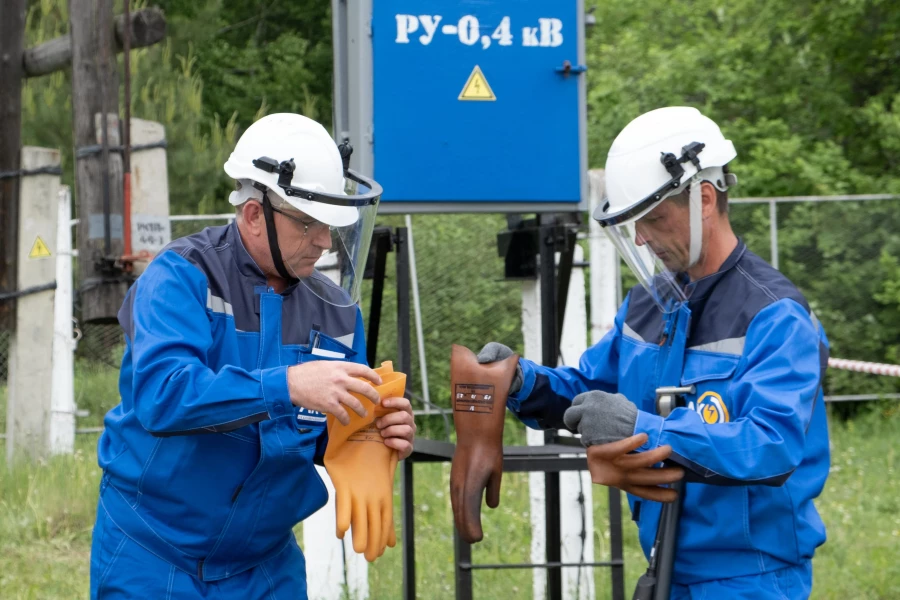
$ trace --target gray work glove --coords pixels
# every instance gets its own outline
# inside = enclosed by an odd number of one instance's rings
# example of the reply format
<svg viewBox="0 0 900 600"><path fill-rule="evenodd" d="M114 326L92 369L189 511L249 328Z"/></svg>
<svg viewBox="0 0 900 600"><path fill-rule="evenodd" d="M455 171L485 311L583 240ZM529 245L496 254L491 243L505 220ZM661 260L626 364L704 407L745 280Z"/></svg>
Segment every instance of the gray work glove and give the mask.
<svg viewBox="0 0 900 600"><path fill-rule="evenodd" d="M582 443L585 447L620 441L633 435L638 412L637 407L622 394L611 394L601 391L592 391L577 395L574 399L571 407L565 411L563 419L567 428L580 434Z"/></svg>
<svg viewBox="0 0 900 600"><path fill-rule="evenodd" d="M503 360L515 354L509 347L497 342L488 342L482 349L477 356L477 360L481 364L489 363ZM517 364L515 375L511 383L509 391L510 395L517 393L521 388L523 381L523 376L521 366Z"/></svg>

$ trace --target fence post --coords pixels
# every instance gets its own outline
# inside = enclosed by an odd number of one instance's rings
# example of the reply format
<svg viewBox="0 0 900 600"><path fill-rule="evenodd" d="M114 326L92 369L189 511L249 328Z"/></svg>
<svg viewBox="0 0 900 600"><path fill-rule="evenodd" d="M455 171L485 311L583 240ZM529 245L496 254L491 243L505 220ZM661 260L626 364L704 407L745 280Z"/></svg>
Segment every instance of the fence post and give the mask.
<svg viewBox="0 0 900 600"><path fill-rule="evenodd" d="M49 437L50 452L54 454L69 453L74 452L75 420L74 377L73 296L72 262L71 191L68 186L61 186L58 197L56 277L57 285L54 303L54 330L52 346L51 373L51 413Z"/></svg>
<svg viewBox="0 0 900 600"><path fill-rule="evenodd" d="M779 269L778 236L777 211L777 201L774 199L769 199L770 233L770 244L771 264L775 269Z"/></svg>

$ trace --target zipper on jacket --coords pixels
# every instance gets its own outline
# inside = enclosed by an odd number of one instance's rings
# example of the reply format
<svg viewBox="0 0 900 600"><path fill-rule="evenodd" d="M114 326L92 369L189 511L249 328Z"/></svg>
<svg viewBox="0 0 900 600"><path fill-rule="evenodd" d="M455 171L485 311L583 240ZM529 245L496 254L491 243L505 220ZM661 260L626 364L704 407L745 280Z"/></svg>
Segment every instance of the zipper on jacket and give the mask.
<svg viewBox="0 0 900 600"><path fill-rule="evenodd" d="M670 335L672 331L673 327L673 323L677 318L677 312L674 317L670 315L666 319L664 331L659 343L659 346L664 346L670 339Z"/></svg>

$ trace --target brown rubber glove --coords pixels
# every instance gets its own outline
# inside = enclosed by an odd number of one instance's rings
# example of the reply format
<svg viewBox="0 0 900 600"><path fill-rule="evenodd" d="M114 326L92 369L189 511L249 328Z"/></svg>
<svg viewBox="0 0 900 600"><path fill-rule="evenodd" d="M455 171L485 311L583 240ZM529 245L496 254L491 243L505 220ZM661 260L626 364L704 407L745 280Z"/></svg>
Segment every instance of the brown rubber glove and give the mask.
<svg viewBox="0 0 900 600"><path fill-rule="evenodd" d="M385 446L380 432L374 423L375 419L391 411L374 405L365 397L354 394L367 410L365 418L350 411L351 421L346 427L331 415L326 418L329 437L324 458L325 467L335 487L336 507L336 535L341 540L352 525L353 548L370 562L382 555L387 545L396 546L396 537L393 531L393 482L398 458L397 451ZM404 396L407 375L393 371L390 363L385 363L377 370L382 379L382 385L375 386L381 399Z"/></svg>
<svg viewBox="0 0 900 600"><path fill-rule="evenodd" d="M451 388L457 443L451 467L450 489L455 525L462 539L469 544L482 540L481 513L482 494L487 487L486 502L491 509L499 505L503 458L502 442L508 392L518 364L518 355L513 355L503 360L479 365L475 354L463 346L453 345L451 355Z"/></svg>
<svg viewBox="0 0 900 600"><path fill-rule="evenodd" d="M617 488L641 498L659 502L673 502L676 498L676 491L662 486L681 480L684 476L684 470L678 467L654 468L655 465L667 459L671 454L671 446L662 446L646 452L629 454L647 442L647 433L642 433L616 442L588 446L587 451L587 462L593 483Z"/></svg>

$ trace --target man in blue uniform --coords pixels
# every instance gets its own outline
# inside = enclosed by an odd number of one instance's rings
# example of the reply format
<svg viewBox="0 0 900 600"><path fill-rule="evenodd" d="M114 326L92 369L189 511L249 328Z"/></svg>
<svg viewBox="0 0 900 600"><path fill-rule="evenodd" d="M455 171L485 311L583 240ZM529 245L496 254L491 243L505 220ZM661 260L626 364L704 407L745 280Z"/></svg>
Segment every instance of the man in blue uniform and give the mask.
<svg viewBox="0 0 900 600"><path fill-rule="evenodd" d="M813 502L823 489L829 469L829 446L822 385L828 358L828 340L801 293L785 277L747 249L732 231L728 217L727 188L737 181L727 168L737 152L715 124L693 108L671 107L648 112L631 122L612 144L606 166L607 199L595 215L638 280L619 309L613 330L582 356L579 367L549 369L521 359L507 407L532 428L569 428L582 434L596 482L625 488L644 552L648 555L656 534L663 501L672 501L674 492L657 484L684 476L683 506L676 548L671 598L794 599L809 598L812 583L811 560L826 531ZM634 467L639 457L623 459L630 447L639 452L671 453L666 470ZM657 414L657 398L664 387L679 387L685 406L674 409L666 419ZM508 348L492 342L481 351L480 362L490 362L512 354Z"/></svg>
<svg viewBox="0 0 900 600"><path fill-rule="evenodd" d="M306 563L291 528L326 504L327 491L314 466L322 462L327 441L326 412L348 424L350 409L364 416L365 409L351 391L378 402L378 394L366 380L380 384L380 377L365 364L365 340L357 297L381 188L348 169L349 147L338 148L323 126L299 115L274 114L257 121L243 134L224 169L239 187L229 198L236 207L236 222L174 241L156 257L132 287L118 316L127 341L120 374L121 403L108 413L99 446L99 464L103 470L91 558L91 598L306 598ZM402 398L384 399L383 406L395 410L378 421L385 443L405 458L411 451L415 428L409 402Z"/></svg>

